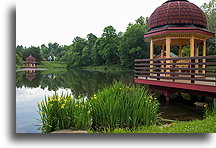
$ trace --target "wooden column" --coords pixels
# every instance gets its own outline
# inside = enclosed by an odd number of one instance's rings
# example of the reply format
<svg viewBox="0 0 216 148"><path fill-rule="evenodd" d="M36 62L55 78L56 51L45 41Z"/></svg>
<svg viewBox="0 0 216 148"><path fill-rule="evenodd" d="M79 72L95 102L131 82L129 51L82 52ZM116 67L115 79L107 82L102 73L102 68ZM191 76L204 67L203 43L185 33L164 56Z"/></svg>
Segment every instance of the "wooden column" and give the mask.
<svg viewBox="0 0 216 148"><path fill-rule="evenodd" d="M194 57L195 56L194 52L195 54L194 50L195 52L195 38L193 34L190 38L190 57ZM190 73L193 74L195 73L195 70L191 70ZM195 63L195 60L192 60L189 62L194 63ZM195 68L195 65L192 65L189 67L194 68ZM191 78L195 78L195 75L191 75ZM191 80L191 83L195 83L195 81L193 80Z"/></svg>
<svg viewBox="0 0 216 148"><path fill-rule="evenodd" d="M171 44L171 38L172 37L168 36L166 38L166 58L170 58L170 54ZM166 65L166 68L170 68L171 66L170 65ZM167 60L166 63L171 63L171 61L169 60ZM166 72L170 72L170 70L166 70ZM170 76L170 74L165 75L168 76Z"/></svg>
<svg viewBox="0 0 216 148"><path fill-rule="evenodd" d="M203 43L203 56L206 56L206 38ZM207 72L204 70L201 72L204 74ZM203 59L203 63L207 62L206 61L206 59ZM203 64L203 68L206 68L206 65Z"/></svg>
<svg viewBox="0 0 216 148"><path fill-rule="evenodd" d="M161 48L161 58L164 58L165 50L165 45L162 45ZM162 65L161 68L165 68L164 67L164 65ZM164 69L162 69L161 73L162 72L164 72ZM164 61L161 61L161 63L164 63Z"/></svg>
<svg viewBox="0 0 216 148"><path fill-rule="evenodd" d="M179 46L179 57L182 57L182 49L183 47L181 43Z"/></svg>
<svg viewBox="0 0 216 148"><path fill-rule="evenodd" d="M194 49L195 44L194 39L194 35L192 35L190 39L190 57L194 57L194 55L195 47Z"/></svg>
<svg viewBox="0 0 216 148"><path fill-rule="evenodd" d="M150 46L150 59L153 59L154 57L154 46L153 39L151 39ZM150 68L153 68L155 66L151 65L150 66ZM154 64L153 63L153 61L150 61L150 64ZM153 72L153 69L150 69L150 72ZM150 73L150 76L154 75L152 74L154 73Z"/></svg>
<svg viewBox="0 0 216 148"><path fill-rule="evenodd" d="M199 48L197 43L195 46L195 55L196 57L199 56ZM197 63L200 61L197 59L194 61ZM199 65L195 65L195 68L199 68ZM199 73L199 71L197 70L195 70L195 73Z"/></svg>

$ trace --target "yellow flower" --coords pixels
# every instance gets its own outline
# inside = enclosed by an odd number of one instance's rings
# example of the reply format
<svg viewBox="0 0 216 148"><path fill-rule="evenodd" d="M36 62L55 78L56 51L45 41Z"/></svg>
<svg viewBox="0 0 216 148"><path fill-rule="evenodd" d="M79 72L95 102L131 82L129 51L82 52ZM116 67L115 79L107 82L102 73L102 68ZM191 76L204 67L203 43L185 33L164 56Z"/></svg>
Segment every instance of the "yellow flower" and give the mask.
<svg viewBox="0 0 216 148"><path fill-rule="evenodd" d="M207 106L205 103L204 107L206 108Z"/></svg>
<svg viewBox="0 0 216 148"><path fill-rule="evenodd" d="M45 105L42 105L42 107L45 107Z"/></svg>
<svg viewBox="0 0 216 148"><path fill-rule="evenodd" d="M54 104L50 104L51 108L53 105Z"/></svg>
<svg viewBox="0 0 216 148"><path fill-rule="evenodd" d="M96 94L94 94L94 97L96 97Z"/></svg>
<svg viewBox="0 0 216 148"><path fill-rule="evenodd" d="M155 101L157 98L154 98Z"/></svg>
<svg viewBox="0 0 216 148"><path fill-rule="evenodd" d="M66 101L68 100L64 100L64 103L68 102Z"/></svg>
<svg viewBox="0 0 216 148"><path fill-rule="evenodd" d="M65 106L65 104L62 104L61 108L63 109Z"/></svg>
<svg viewBox="0 0 216 148"><path fill-rule="evenodd" d="M38 107L39 106L42 104L38 103Z"/></svg>
<svg viewBox="0 0 216 148"><path fill-rule="evenodd" d="M78 98L82 97L80 96L79 94Z"/></svg>
<svg viewBox="0 0 216 148"><path fill-rule="evenodd" d="M40 114L41 114L45 113L41 111Z"/></svg>
<svg viewBox="0 0 216 148"><path fill-rule="evenodd" d="M80 103L82 103L81 99L79 102Z"/></svg>
<svg viewBox="0 0 216 148"><path fill-rule="evenodd" d="M146 97L143 98L146 99Z"/></svg>
<svg viewBox="0 0 216 148"><path fill-rule="evenodd" d="M154 97L150 96L150 100L151 99Z"/></svg>

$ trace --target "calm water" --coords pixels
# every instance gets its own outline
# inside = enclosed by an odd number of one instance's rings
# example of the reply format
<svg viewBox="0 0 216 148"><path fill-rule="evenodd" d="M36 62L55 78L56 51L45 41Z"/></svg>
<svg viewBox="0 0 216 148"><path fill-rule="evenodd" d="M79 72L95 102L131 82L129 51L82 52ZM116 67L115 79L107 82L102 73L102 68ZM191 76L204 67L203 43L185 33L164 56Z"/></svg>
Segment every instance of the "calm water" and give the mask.
<svg viewBox="0 0 216 148"><path fill-rule="evenodd" d="M60 94L65 93L70 93L76 95L83 94L87 96L93 94L99 90L111 84L115 80L121 80L125 83L133 83L133 73L129 72L92 72L80 70L70 70L72 71L61 70L49 71L51 70L33 71L18 71L16 74L16 133L40 133L41 131L36 129L39 127L35 126L41 123L37 120L39 117L37 111L37 103L44 99L44 96L49 96L56 92L56 93ZM163 117L171 119L177 119L184 120L200 118L203 116L198 112L193 110L192 108L180 103L173 102L169 105L162 105L161 109Z"/></svg>

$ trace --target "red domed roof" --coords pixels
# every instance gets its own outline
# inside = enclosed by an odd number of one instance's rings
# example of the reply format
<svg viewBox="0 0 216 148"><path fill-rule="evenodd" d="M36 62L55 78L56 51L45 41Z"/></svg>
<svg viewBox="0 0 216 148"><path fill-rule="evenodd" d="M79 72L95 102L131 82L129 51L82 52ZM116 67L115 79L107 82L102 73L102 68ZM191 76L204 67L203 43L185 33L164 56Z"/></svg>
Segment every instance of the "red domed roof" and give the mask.
<svg viewBox="0 0 216 148"><path fill-rule="evenodd" d="M36 61L36 59L31 55L25 59L27 60L25 61Z"/></svg>
<svg viewBox="0 0 216 148"><path fill-rule="evenodd" d="M207 24L207 21L204 13L199 7L194 4L189 2L186 0L168 0L168 1L164 3L155 10L152 14L149 19L148 26L148 30L150 31L160 27L167 26L179 26L181 27L185 25L186 26L194 26L202 28L206 28Z"/></svg>

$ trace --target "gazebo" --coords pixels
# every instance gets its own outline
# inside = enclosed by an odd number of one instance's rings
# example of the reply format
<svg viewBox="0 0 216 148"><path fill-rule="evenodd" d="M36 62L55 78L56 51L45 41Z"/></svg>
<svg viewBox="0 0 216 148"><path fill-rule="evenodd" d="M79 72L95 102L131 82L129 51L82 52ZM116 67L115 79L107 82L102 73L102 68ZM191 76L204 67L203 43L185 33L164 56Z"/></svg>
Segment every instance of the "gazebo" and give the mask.
<svg viewBox="0 0 216 148"><path fill-rule="evenodd" d="M24 68L35 68L36 67L36 63L37 63L35 58L31 55L29 57L28 56L24 62L23 60L23 64L25 64Z"/></svg>
<svg viewBox="0 0 216 148"><path fill-rule="evenodd" d="M184 92L192 94L196 94L206 96L215 97L216 93L215 91L216 69L216 55L206 55L206 46L207 39L214 37L215 34L207 30L207 21L204 12L194 4L186 0L168 0L156 9L149 18L148 27L148 32L144 35L145 41L150 42L150 59L136 59L134 69L134 82L149 85L150 91L159 90L166 96L166 101L169 102L170 95L175 92ZM182 50L184 46L189 46L190 50L190 57L182 57ZM161 50L161 53L159 57L154 58L154 52L155 46L159 46ZM172 46L176 53L178 53L178 57L173 57L171 52Z"/></svg>

